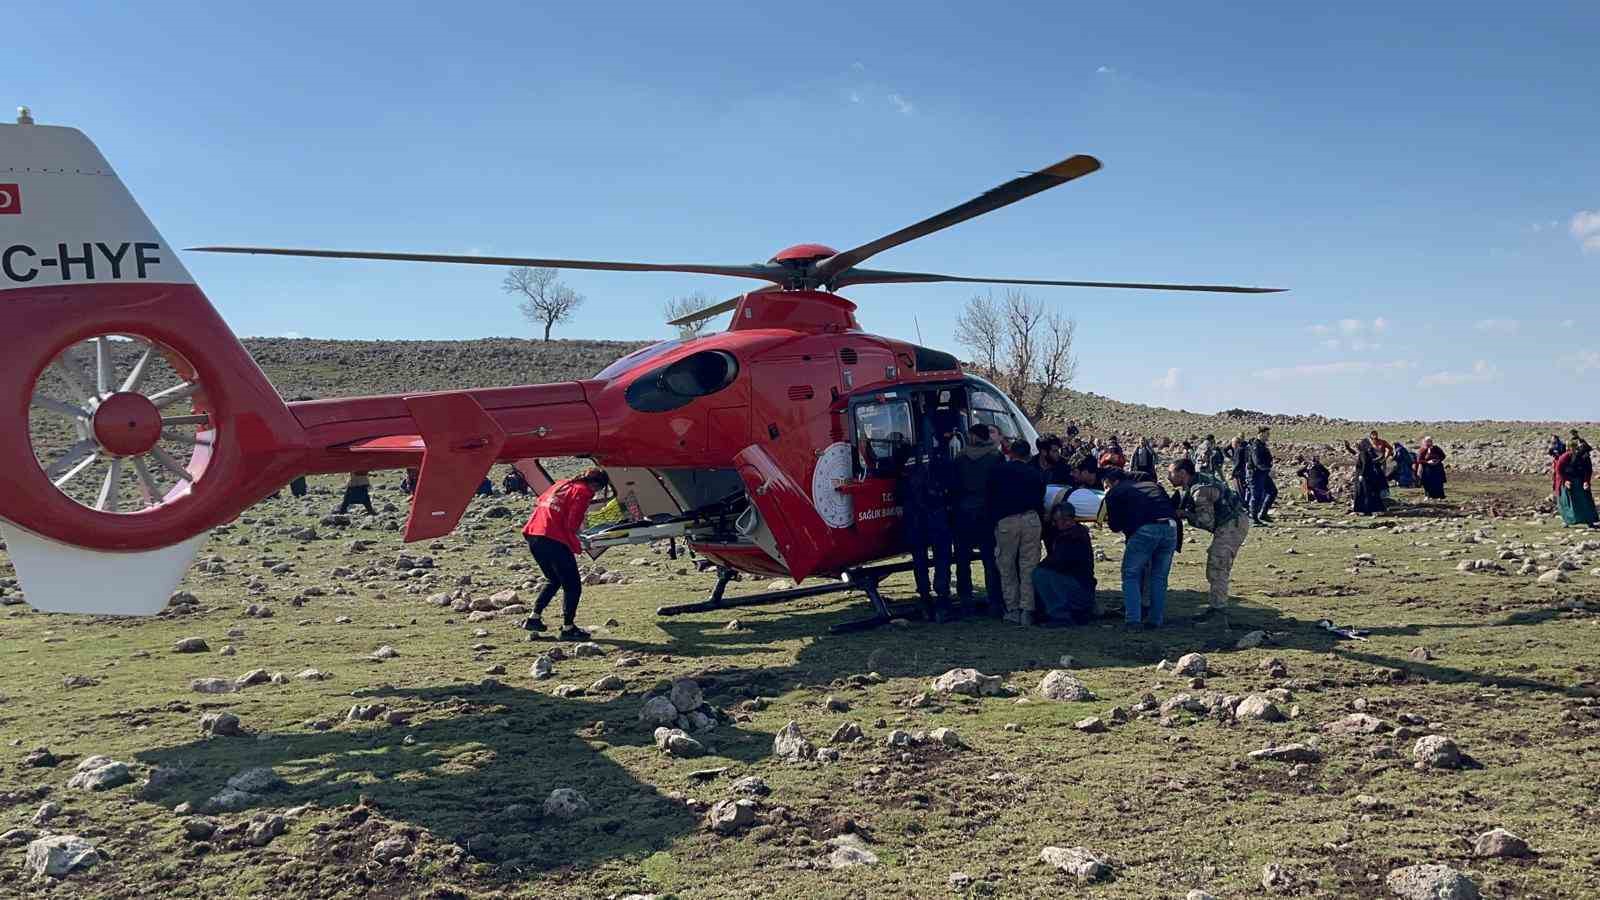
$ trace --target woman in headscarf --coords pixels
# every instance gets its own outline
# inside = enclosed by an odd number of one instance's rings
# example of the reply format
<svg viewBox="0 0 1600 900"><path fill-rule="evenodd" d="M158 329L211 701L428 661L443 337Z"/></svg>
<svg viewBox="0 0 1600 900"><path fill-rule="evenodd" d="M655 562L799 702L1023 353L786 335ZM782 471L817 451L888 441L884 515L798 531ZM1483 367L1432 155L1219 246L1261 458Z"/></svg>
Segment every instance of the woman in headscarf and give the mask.
<svg viewBox="0 0 1600 900"><path fill-rule="evenodd" d="M1585 525L1592 529L1600 527L1600 517L1597 512L1591 489L1593 471L1590 446L1580 438L1576 438L1568 449L1554 463L1554 486L1558 507L1566 526Z"/></svg>
<svg viewBox="0 0 1600 900"><path fill-rule="evenodd" d="M1418 461L1416 455L1399 440L1394 443L1393 463L1394 467L1394 482L1397 487L1406 488L1416 487Z"/></svg>
<svg viewBox="0 0 1600 900"><path fill-rule="evenodd" d="M1447 479L1444 467L1445 452L1434 443L1431 437L1424 437L1416 461L1418 475L1428 499L1445 499L1444 485Z"/></svg>
<svg viewBox="0 0 1600 900"><path fill-rule="evenodd" d="M1363 437L1356 447L1351 447L1346 440L1345 447L1355 458L1355 471L1352 485L1353 511L1363 515L1385 512L1383 491L1387 484L1381 461L1369 438Z"/></svg>

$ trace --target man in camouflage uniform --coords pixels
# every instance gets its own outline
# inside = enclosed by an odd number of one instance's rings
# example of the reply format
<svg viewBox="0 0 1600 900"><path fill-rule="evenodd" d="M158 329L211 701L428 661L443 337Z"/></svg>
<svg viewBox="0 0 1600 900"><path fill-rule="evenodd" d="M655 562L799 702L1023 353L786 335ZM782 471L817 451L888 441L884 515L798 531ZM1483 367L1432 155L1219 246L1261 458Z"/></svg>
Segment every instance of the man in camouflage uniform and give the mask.
<svg viewBox="0 0 1600 900"><path fill-rule="evenodd" d="M1214 534L1207 556L1206 574L1209 590L1209 607L1196 618L1203 620L1219 615L1226 628L1231 569L1250 528L1250 522L1244 501L1220 479L1212 475L1197 472L1192 460L1178 459L1169 468L1169 481L1180 490L1179 512L1189 525Z"/></svg>

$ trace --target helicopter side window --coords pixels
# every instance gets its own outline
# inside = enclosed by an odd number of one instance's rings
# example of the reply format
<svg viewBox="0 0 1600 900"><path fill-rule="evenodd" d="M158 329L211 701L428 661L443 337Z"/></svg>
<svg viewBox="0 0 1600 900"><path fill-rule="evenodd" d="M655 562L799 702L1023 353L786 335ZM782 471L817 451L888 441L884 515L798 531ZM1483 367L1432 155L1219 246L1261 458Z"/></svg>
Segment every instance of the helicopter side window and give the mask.
<svg viewBox="0 0 1600 900"><path fill-rule="evenodd" d="M912 450L914 436L911 409L906 400L880 400L859 404L854 409L854 433L858 460L866 477L881 478L896 478Z"/></svg>
<svg viewBox="0 0 1600 900"><path fill-rule="evenodd" d="M989 392L981 390L973 390L971 394L971 410L972 422L986 424L1008 442L1013 441L1021 437L1022 432L1013 415L1002 400Z"/></svg>
<svg viewBox="0 0 1600 900"><path fill-rule="evenodd" d="M665 412L680 408L697 398L722 390L734 381L739 371L738 361L732 354L718 350L708 350L693 354L662 368L646 373L638 378L627 390L625 396L630 407L641 412Z"/></svg>

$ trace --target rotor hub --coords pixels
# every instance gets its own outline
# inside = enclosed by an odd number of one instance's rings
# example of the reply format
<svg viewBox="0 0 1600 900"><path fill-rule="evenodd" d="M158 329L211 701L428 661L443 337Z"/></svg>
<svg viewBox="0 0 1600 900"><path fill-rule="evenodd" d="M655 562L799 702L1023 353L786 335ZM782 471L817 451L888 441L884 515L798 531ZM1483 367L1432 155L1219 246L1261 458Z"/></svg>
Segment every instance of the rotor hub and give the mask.
<svg viewBox="0 0 1600 900"><path fill-rule="evenodd" d="M159 442L163 425L161 412L147 396L137 392L118 392L110 395L98 404L91 419L93 435L96 441L105 452L118 457L138 456L148 452Z"/></svg>

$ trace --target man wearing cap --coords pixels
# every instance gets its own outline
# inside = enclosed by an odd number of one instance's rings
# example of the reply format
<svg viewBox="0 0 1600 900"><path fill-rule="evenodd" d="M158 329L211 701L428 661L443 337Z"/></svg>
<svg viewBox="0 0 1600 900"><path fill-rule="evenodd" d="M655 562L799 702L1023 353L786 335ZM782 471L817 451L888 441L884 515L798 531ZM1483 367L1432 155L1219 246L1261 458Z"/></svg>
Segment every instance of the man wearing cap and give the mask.
<svg viewBox="0 0 1600 900"><path fill-rule="evenodd" d="M1207 554L1206 570L1209 592L1209 607L1196 618L1203 621L1215 615L1220 617L1224 628L1228 628L1227 613L1231 569L1250 528L1244 503L1226 484L1214 476L1196 471L1192 461L1179 459L1169 467L1169 481L1181 492L1178 503L1179 510L1187 524L1211 533L1213 538Z"/></svg>

